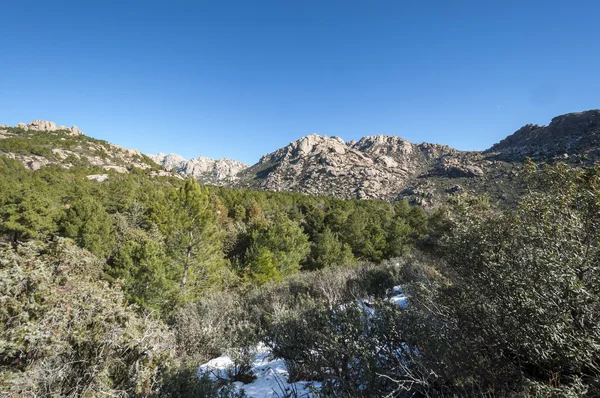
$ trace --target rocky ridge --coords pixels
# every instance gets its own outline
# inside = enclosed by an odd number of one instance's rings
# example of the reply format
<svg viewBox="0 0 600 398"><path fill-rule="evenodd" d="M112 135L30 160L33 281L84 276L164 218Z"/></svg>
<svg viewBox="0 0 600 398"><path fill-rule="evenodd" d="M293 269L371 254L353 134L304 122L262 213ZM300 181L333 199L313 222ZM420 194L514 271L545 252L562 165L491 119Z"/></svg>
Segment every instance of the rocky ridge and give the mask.
<svg viewBox="0 0 600 398"><path fill-rule="evenodd" d="M395 136L374 135L347 142L338 137L330 137L314 134L304 137L262 157L253 167L230 159L213 160L202 156L189 160L174 154L148 155L80 135L74 135L73 131L49 122L34 121L28 125L16 128L0 125L0 154L20 160L34 171L49 164L59 164L63 167L81 164L102 168L107 172L129 172L131 167L148 170L151 176L192 177L204 183L234 187L280 191L292 191L310 194L334 196L347 199L404 199L427 208L435 207L442 202L445 196L465 193L478 195L485 194L505 202L514 203L520 195L519 175L526 157L542 162L566 161L577 165L598 163L600 152L600 109L557 116L547 126L527 125L485 151L460 151L444 145L426 143L416 144ZM25 153L17 151L3 150L3 142L27 137L37 143L36 150ZM93 173L89 178L102 182L108 174ZM53 146L49 145L37 131L47 132Z"/></svg>
<svg viewBox="0 0 600 398"><path fill-rule="evenodd" d="M106 172L128 173L135 168L148 171L152 176L162 176L166 175L181 178L179 175L161 170L147 157L137 150L123 148L117 145L85 136L75 125L71 128L59 126L52 122L38 120L27 124L21 123L14 127L0 124L0 155L13 159L18 160L31 170L38 170L49 165L58 165L65 168L76 166L86 166L102 169ZM93 180L101 182L109 178L109 174L91 174ZM154 166L158 170L151 170ZM41 132L45 134L37 134Z"/></svg>
<svg viewBox="0 0 600 398"><path fill-rule="evenodd" d="M413 144L399 137L379 135L364 137L358 141L345 142L339 137L329 137L313 134L296 141L270 154L263 156L257 164L242 172L242 185L257 186L262 189L278 191L296 191L309 194L330 195L348 199L395 199L416 178L438 175L449 177L482 177L484 173L477 156L442 145L425 143Z"/></svg>
<svg viewBox="0 0 600 398"><path fill-rule="evenodd" d="M249 166L241 162L225 158L216 160L201 156L188 160L177 154L169 154L159 153L155 155L148 155L153 161L162 166L168 171L173 171L185 176L195 178L201 182L217 185L226 185L236 183L238 173Z"/></svg>
<svg viewBox="0 0 600 398"><path fill-rule="evenodd" d="M68 131L72 135L84 135L84 133L79 130L77 126L68 127L63 125L64 126L57 126L55 122L39 120L35 120L30 123L26 124L22 122L18 123L15 127L28 131L43 131L47 132L56 131Z"/></svg>
<svg viewBox="0 0 600 398"><path fill-rule="evenodd" d="M496 153L505 159L521 159L525 157L542 158L586 153L587 156L598 156L600 148L600 110L590 110L584 112L570 113L553 118L548 126L543 126L528 124L498 143L492 146L487 152Z"/></svg>
<svg viewBox="0 0 600 398"><path fill-rule="evenodd" d="M425 207L435 207L444 200L444 196L465 193L481 195L485 194L505 202L514 202L519 195L519 175L526 157L542 162L568 161L577 164L596 163L600 153L600 109L567 114L553 118L548 126L527 125L486 151L460 151L444 145L426 143L418 144L411 143L399 137L381 135L365 137L357 141L345 142L338 137L312 135L305 137L262 157L257 164L241 172L238 186L278 191L295 191L309 194L330 195L348 199L405 199Z"/></svg>

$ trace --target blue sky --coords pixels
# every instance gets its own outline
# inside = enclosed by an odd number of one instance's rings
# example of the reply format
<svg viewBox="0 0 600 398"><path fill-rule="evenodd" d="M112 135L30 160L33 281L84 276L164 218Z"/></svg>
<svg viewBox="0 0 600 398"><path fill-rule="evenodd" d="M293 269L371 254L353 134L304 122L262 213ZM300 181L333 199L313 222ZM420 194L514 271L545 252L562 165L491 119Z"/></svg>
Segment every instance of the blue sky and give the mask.
<svg viewBox="0 0 600 398"><path fill-rule="evenodd" d="M261 155L311 133L339 136L346 140L377 134L397 135L414 142L438 142L464 150L485 149L527 123L547 124L555 115L600 107L600 34L597 27L600 1L324 1L147 1L54 1L4 0L0 6L0 124L43 119L80 127L86 134L149 153L176 152L188 158L203 155L215 158L228 157L254 164Z"/></svg>

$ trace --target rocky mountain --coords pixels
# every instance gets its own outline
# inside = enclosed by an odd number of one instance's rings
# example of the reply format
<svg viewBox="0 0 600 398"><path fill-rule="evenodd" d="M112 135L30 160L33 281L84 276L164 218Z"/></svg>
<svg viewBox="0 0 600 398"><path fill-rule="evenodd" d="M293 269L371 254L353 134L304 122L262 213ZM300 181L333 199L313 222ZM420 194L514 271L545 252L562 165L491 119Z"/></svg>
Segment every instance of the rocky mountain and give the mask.
<svg viewBox="0 0 600 398"><path fill-rule="evenodd" d="M496 152L504 159L522 159L523 157L544 158L562 155L583 154L597 156L600 149L600 110L591 110L583 112L566 114L553 118L548 126L543 126L528 124L490 148L487 152L492 153Z"/></svg>
<svg viewBox="0 0 600 398"><path fill-rule="evenodd" d="M346 198L376 198L393 199L403 189L410 178L425 172L433 160L444 155L455 155L459 152L446 146L426 144L416 145L398 137L380 135L363 138L359 141L346 143L339 137L329 137L313 134L292 143L270 154L263 156L257 164L242 173L250 185L254 184L263 189L279 191L289 190L312 194L331 195Z"/></svg>
<svg viewBox="0 0 600 398"><path fill-rule="evenodd" d="M486 151L460 151L444 145L425 143L415 144L398 137L381 135L365 137L357 141L344 142L341 138L312 135L305 137L261 158L257 164L239 173L238 186L278 191L286 190L319 195L331 195L348 199L405 199L425 207L435 207L448 195L460 193L485 194L505 202L513 202L520 195L518 177L525 158L529 157L542 162L566 161L573 162L594 162L600 151L600 109L568 114L554 118L548 126L527 125Z"/></svg>
<svg viewBox="0 0 600 398"><path fill-rule="evenodd" d="M548 126L527 125L485 151L460 151L444 145L426 143L416 144L395 136L378 135L347 142L338 137L330 137L313 134L302 138L262 157L258 163L252 166L230 159L213 160L202 156L188 160L176 154L143 155L138 151L121 148L116 145L84 136L76 127L56 126L54 122L35 121L28 124L20 123L17 127L0 126L0 155L18 159L33 171L50 164L58 164L62 166L85 165L101 171L128 172L133 168L148 171L152 176L193 177L204 183L262 190L289 191L351 199L380 199L389 200L404 199L427 208L435 207L442 202L445 196L463 193L488 195L503 202L514 203L520 195L519 175L526 157L542 162L565 161L576 164L597 163L600 153L600 109L566 114L554 118ZM103 172L94 172L89 178L103 182L109 175Z"/></svg>
<svg viewBox="0 0 600 398"><path fill-rule="evenodd" d="M237 180L238 173L249 166L241 162L225 158L216 160L202 156L188 160L177 154L171 154L167 155L160 153L156 155L147 155L158 164L164 167L166 170L176 172L185 176L195 178L201 182L216 185L225 185L234 184Z"/></svg>
<svg viewBox="0 0 600 398"><path fill-rule="evenodd" d="M488 160L478 152L462 152L444 145L424 143L420 144L411 143L399 137L381 135L364 137L358 141L345 142L338 137L329 137L313 134L292 143L270 154L263 156L257 164L241 172L239 186L278 191L295 191L309 194L330 195L348 199L381 199L390 200L404 198L427 207L433 206L446 192L464 192L463 185L467 186L486 178L486 170L499 161Z"/></svg>

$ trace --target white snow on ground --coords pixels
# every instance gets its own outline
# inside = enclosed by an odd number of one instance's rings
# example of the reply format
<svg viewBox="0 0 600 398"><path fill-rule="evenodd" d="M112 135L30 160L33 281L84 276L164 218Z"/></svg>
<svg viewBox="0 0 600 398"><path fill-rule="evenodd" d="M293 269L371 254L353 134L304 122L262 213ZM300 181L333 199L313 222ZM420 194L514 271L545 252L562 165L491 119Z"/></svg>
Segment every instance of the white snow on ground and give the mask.
<svg viewBox="0 0 600 398"><path fill-rule="evenodd" d="M402 287L400 286L394 286L393 291L394 295L390 297L390 301L397 304L402 308L406 308L408 304L408 296L405 295Z"/></svg>
<svg viewBox="0 0 600 398"><path fill-rule="evenodd" d="M274 358L268 347L260 343L256 348L256 356L252 366L252 372L257 379L247 385L239 381L232 384L239 390L244 390L249 398L284 397L286 393L295 392L297 397L312 398L311 387L317 392L321 387L321 383L317 382L300 381L293 383L288 382L288 371L285 362L281 359ZM198 369L199 374L208 373L212 379L228 379L228 374L227 370L233 366L233 362L228 355L223 355L202 365ZM404 293L401 286L395 286L390 301L397 304L402 308L406 308L409 299ZM358 301L359 305L372 316L374 309Z"/></svg>
<svg viewBox="0 0 600 398"><path fill-rule="evenodd" d="M257 354L252 366L252 371L256 378L252 383L246 384L239 382L234 382L233 385L239 390L244 390L249 398L282 397L291 392L295 392L297 397L313 398L310 388L312 386L317 392L321 387L321 383L313 382L301 381L293 383L288 383L288 372L285 363L282 359L275 359L268 348L262 344L257 345ZM198 370L200 374L207 373L214 379L227 379L227 369L234 365L231 359L227 354L208 362L200 366Z"/></svg>
<svg viewBox="0 0 600 398"><path fill-rule="evenodd" d="M407 307L408 303L408 296L406 296L402 287L403 286L394 286L391 292L393 295L388 298L389 301L398 305L403 309ZM372 298L361 300L356 300L356 302L370 317L375 314L375 310L371 307L372 303ZM340 308L344 308L343 304Z"/></svg>

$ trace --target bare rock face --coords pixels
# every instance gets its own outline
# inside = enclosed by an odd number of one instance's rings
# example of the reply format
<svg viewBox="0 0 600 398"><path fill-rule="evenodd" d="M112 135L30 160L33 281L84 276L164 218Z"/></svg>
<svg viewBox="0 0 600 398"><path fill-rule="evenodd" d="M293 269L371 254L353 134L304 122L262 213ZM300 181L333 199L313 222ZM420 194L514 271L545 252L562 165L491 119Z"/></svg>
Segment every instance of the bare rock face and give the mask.
<svg viewBox="0 0 600 398"><path fill-rule="evenodd" d="M156 155L147 155L158 164L163 166L166 170L178 172L182 175L195 178L201 182L218 185L230 184L236 181L238 173L248 167L245 163L225 158L217 160L212 159L202 156L188 160L177 154L172 154L166 155L161 152Z"/></svg>
<svg viewBox="0 0 600 398"><path fill-rule="evenodd" d="M600 148L600 110L590 110L585 112L571 113L554 117L548 126L543 126L528 124L490 148L487 152L492 153L497 153L503 158L519 159L527 156L535 158L561 156L571 153L592 152L597 156Z"/></svg>
<svg viewBox="0 0 600 398"><path fill-rule="evenodd" d="M375 199L394 199L405 186L408 180L426 172L440 156L459 152L448 147L432 144L413 144L399 137L378 135L365 137L358 141L345 142L338 137L329 137L313 134L291 143L287 146L262 157L258 164L242 172L242 180L249 186L258 184L261 189L278 191L289 190L312 194L337 196L342 198Z"/></svg>
<svg viewBox="0 0 600 398"><path fill-rule="evenodd" d="M364 137L357 141L344 142L338 137L327 137L314 134L302 138L272 153L263 156L257 164L241 172L237 186L277 191L295 191L309 194L326 195L349 199L405 199L425 207L433 207L442 202L445 196L465 193L478 195L492 192L499 197L515 197L514 193L520 189L516 180L525 157L533 157L543 161L599 162L600 158L600 109L554 117L548 126L528 125L486 151L480 152L459 151L444 145L426 143L418 144L411 143L399 137L379 135Z"/></svg>
<svg viewBox="0 0 600 398"><path fill-rule="evenodd" d="M186 161L186 159L181 156L177 154L172 154L166 155L163 153L159 153L155 155L148 155L153 161L162 166L169 171L173 170L177 170L183 167Z"/></svg>
<svg viewBox="0 0 600 398"><path fill-rule="evenodd" d="M481 177L485 174L481 167L475 165L466 157L451 157L447 156L441 158L432 171L430 175L438 175L452 178L465 177Z"/></svg>
<svg viewBox="0 0 600 398"><path fill-rule="evenodd" d="M70 127L64 126L57 126L55 122L39 120L35 120L28 124L21 122L16 125L16 127L26 130L35 131L44 131L48 132L57 131L68 131L72 135L85 135L75 126Z"/></svg>
<svg viewBox="0 0 600 398"><path fill-rule="evenodd" d="M111 165L104 165L103 168L108 171L115 171L115 172L124 174L128 173L128 172L127 168L121 166Z"/></svg>

